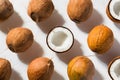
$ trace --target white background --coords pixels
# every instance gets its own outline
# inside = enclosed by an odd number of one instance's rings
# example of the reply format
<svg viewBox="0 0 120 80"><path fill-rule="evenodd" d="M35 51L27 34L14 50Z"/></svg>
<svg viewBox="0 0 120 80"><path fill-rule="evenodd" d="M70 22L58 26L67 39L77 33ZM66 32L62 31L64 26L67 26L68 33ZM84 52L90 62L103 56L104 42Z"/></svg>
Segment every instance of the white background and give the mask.
<svg viewBox="0 0 120 80"><path fill-rule="evenodd" d="M92 0L93 4L94 10L91 17L86 21L79 24L76 24L70 20L68 16L66 11L68 2L70 0L52 0L54 5L55 9L53 13L50 18L38 24L37 24L31 20L29 16L27 14L27 9L29 1L30 0L10 0L12 3L14 7L15 12L14 13L10 18L3 22L0 22L0 57L8 59L11 62L12 70L11 80L28 80L26 70L27 72L27 67L30 62L37 57L44 57L42 56L48 57L53 59L54 65L55 66L53 75L51 80L68 80L67 71L67 65L68 63L73 57L83 55L87 56L92 60L94 64L96 69L94 79L92 80L111 80L108 75L107 68L107 67L109 63L114 57L119 56L120 52L120 25L111 21L107 16L106 13L106 8L109 1L110 0ZM113 31L114 35L114 43L111 49L106 53L102 55L96 55L98 54L92 52L88 47L87 42L87 38L89 31L95 26L100 24L103 24L109 27ZM58 54L50 50L46 44L46 37L49 31L50 30L57 25L62 26L64 26L70 29L73 33L75 38L75 42L72 48L67 52L62 54ZM34 37L34 42L32 46L26 51L22 53L19 54L13 53L7 48L6 43L6 37L9 30L16 27L24 27L28 28L33 31Z"/></svg>

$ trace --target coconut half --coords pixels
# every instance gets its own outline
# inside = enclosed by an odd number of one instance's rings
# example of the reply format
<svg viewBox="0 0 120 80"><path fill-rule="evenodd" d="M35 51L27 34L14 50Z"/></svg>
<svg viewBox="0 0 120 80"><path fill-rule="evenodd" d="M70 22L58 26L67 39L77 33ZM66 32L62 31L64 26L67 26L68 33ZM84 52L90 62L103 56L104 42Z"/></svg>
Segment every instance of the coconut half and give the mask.
<svg viewBox="0 0 120 80"><path fill-rule="evenodd" d="M70 49L72 46L74 42L74 38L72 32L67 28L60 26L59 26L55 28L50 31L47 37L46 41L49 48L54 51L60 53L64 52Z"/></svg>
<svg viewBox="0 0 120 80"><path fill-rule="evenodd" d="M116 22L120 22L120 0L110 0L110 1L107 7L106 12L108 16L112 21Z"/></svg>
<svg viewBox="0 0 120 80"><path fill-rule="evenodd" d="M110 62L109 66L108 71L108 72L112 80L120 80L120 56L119 56L115 58Z"/></svg>

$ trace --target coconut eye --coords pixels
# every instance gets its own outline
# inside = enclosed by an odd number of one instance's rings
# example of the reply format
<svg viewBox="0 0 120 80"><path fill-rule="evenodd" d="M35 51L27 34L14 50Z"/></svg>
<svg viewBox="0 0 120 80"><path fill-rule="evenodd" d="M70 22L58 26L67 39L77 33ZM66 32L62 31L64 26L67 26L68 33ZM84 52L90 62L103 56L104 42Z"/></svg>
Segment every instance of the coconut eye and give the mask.
<svg viewBox="0 0 120 80"><path fill-rule="evenodd" d="M64 27L57 27L52 30L50 32L47 37L47 41L46 39L48 45L50 49L56 52L62 52L66 51L70 49L74 41L73 35L71 31L68 29Z"/></svg>

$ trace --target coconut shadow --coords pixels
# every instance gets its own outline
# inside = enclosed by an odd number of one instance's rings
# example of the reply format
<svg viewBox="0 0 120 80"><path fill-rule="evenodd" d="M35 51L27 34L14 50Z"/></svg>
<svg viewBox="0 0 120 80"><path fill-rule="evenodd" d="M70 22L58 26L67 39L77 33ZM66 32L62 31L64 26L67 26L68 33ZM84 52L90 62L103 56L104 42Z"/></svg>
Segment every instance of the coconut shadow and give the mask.
<svg viewBox="0 0 120 80"><path fill-rule="evenodd" d="M65 80L58 72L54 71L52 76L51 80Z"/></svg>
<svg viewBox="0 0 120 80"><path fill-rule="evenodd" d="M89 33L91 29L95 26L103 23L103 18L100 13L96 10L94 9L92 14L88 20L84 22L78 23L80 24L76 24L79 28L81 30L87 33Z"/></svg>
<svg viewBox="0 0 120 80"><path fill-rule="evenodd" d="M120 29L120 23L118 23L114 22L114 24L116 27Z"/></svg>
<svg viewBox="0 0 120 80"><path fill-rule="evenodd" d="M54 10L53 14L47 19L44 21L37 23L37 24L41 29L44 33L49 33L51 29L55 28L54 27L63 25L65 22L65 21L62 17L58 12L57 10Z"/></svg>
<svg viewBox="0 0 120 80"><path fill-rule="evenodd" d="M56 54L60 60L61 60L67 64L68 64L70 60L77 56L83 55L82 52L83 51L79 48L81 47L80 43L76 40L74 38L74 43L70 50L66 51L68 52L60 53L56 53Z"/></svg>
<svg viewBox="0 0 120 80"><path fill-rule="evenodd" d="M18 72L13 69L12 70L12 74L10 80L23 80L23 79Z"/></svg>
<svg viewBox="0 0 120 80"><path fill-rule="evenodd" d="M103 80L103 78L97 70L95 70L95 74L93 78L93 80Z"/></svg>
<svg viewBox="0 0 120 80"><path fill-rule="evenodd" d="M5 33L8 33L10 29L17 27L21 27L23 23L23 20L22 19L17 12L14 11L14 12L7 20L0 22L0 30Z"/></svg>
<svg viewBox="0 0 120 80"><path fill-rule="evenodd" d="M42 48L35 40L32 45L29 49L22 53L18 53L18 58L23 62L27 64L28 64L34 59L43 55L43 53L44 53Z"/></svg>
<svg viewBox="0 0 120 80"><path fill-rule="evenodd" d="M112 59L118 56L120 56L120 44L115 38L114 41L113 45L108 52L107 52L103 54L97 55L96 53L96 57L100 59L102 61L108 65Z"/></svg>

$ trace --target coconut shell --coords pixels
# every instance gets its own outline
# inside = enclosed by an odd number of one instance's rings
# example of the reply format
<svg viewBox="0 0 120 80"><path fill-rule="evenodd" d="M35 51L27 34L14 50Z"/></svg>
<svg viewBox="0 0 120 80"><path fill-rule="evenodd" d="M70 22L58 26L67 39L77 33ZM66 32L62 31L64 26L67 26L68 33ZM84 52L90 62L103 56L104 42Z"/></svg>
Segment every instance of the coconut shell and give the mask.
<svg viewBox="0 0 120 80"><path fill-rule="evenodd" d="M33 35L31 31L32 30L30 30L26 28L18 27L19 28L15 28L9 31L8 35L7 33L6 43L9 49L13 52L17 52L17 53L26 51L32 44L33 42Z"/></svg>
<svg viewBox="0 0 120 80"><path fill-rule="evenodd" d="M102 24L102 25L95 26L89 33L87 40L88 46L92 51L97 53L100 54L107 52L112 46L113 44L114 38L112 30L106 26Z"/></svg>
<svg viewBox="0 0 120 80"><path fill-rule="evenodd" d="M120 23L120 20L115 18L111 15L109 7L110 7L110 4L112 0L110 0L106 8L106 13L109 19L113 21L114 22Z"/></svg>
<svg viewBox="0 0 120 80"><path fill-rule="evenodd" d="M108 65L108 73L111 79L114 80L114 79L110 73L110 69L112 64L117 60L120 59L120 56L116 56L118 57L113 58L112 62L111 60L110 63Z"/></svg>
<svg viewBox="0 0 120 80"><path fill-rule="evenodd" d="M28 14L31 18L33 20L36 22L39 22L44 20L51 16L52 13L54 9L54 4L53 6L52 0L30 0L30 2L28 8Z"/></svg>
<svg viewBox="0 0 120 80"><path fill-rule="evenodd" d="M0 80L10 80L10 78L12 71L10 62L8 60L1 58L0 59Z"/></svg>
<svg viewBox="0 0 120 80"><path fill-rule="evenodd" d="M54 65L51 59L44 57L39 57L41 58L37 58L32 61L29 65L27 71L28 76L29 80L50 80L51 77L54 70Z"/></svg>
<svg viewBox="0 0 120 80"><path fill-rule="evenodd" d="M72 21L76 22L77 23L83 22L87 20L91 15L93 11L93 5L91 0L69 0L68 6L67 7L67 11L68 15Z"/></svg>
<svg viewBox="0 0 120 80"><path fill-rule="evenodd" d="M9 0L0 0L0 21L3 21L10 17L13 13L14 11L13 6Z"/></svg>
<svg viewBox="0 0 120 80"><path fill-rule="evenodd" d="M67 69L67 73L68 73L69 80L92 80L92 78L95 72L95 69L94 65L90 59L84 56L78 56L74 58L69 62Z"/></svg>
<svg viewBox="0 0 120 80"><path fill-rule="evenodd" d="M50 30L47 36L46 41L48 47L53 51L57 53L64 53L70 50L72 47L74 43L74 36L71 30L63 26L56 26L56 27ZM48 43L48 37L51 31L55 29L56 28L57 28L60 27L67 29L69 31L70 31L71 34L73 38L73 42L71 46L70 45L69 49L64 50L66 51L60 51L62 52L58 51L57 51L51 48Z"/></svg>

